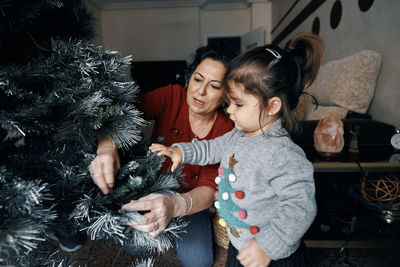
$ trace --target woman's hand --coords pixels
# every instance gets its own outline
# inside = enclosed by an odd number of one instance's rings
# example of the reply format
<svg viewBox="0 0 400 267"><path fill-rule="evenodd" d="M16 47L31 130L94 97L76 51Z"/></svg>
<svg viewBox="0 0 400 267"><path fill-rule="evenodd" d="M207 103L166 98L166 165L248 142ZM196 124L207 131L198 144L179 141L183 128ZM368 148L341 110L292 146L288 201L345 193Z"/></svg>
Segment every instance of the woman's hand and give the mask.
<svg viewBox="0 0 400 267"><path fill-rule="evenodd" d="M116 174L120 168L120 161L118 151L116 146L110 139L104 139L99 141L96 158L91 162L89 170L92 177L94 183L101 189L104 194L108 194L112 189L114 185L114 178Z"/></svg>
<svg viewBox="0 0 400 267"><path fill-rule="evenodd" d="M172 218L177 217L183 213L184 209L184 205L177 195L169 195L154 193L148 195L137 200L133 200L129 203L126 204L121 208L125 210L144 211L150 211L144 214L145 220L142 224L124 223L138 230L142 231L147 232L154 238L158 236L168 225Z"/></svg>
<svg viewBox="0 0 400 267"><path fill-rule="evenodd" d="M264 251L254 238L253 238L246 244L245 244L241 251L239 253L237 257L237 258L240 262L240 263L246 267L264 267L269 265L271 261L271 259L269 255Z"/></svg>
<svg viewBox="0 0 400 267"><path fill-rule="evenodd" d="M178 147L168 147L164 145L160 144L152 144L149 148L151 152L158 152L157 155L160 156L164 155L170 157L173 163L171 169L172 172L174 172L182 161L182 152L180 148Z"/></svg>

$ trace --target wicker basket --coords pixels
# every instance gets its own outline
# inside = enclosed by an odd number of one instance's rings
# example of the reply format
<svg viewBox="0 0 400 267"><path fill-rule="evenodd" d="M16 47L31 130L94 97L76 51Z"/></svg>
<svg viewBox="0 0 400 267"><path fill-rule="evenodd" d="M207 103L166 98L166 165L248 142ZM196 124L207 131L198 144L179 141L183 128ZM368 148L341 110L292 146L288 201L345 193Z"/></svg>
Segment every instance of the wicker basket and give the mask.
<svg viewBox="0 0 400 267"><path fill-rule="evenodd" d="M229 240L229 238L226 231L226 228L220 225L218 221L219 221L220 217L216 214L215 214L212 219L213 219L214 238L214 239L217 245L226 249L228 248Z"/></svg>
<svg viewBox="0 0 400 267"><path fill-rule="evenodd" d="M368 201L378 203L384 206L389 207L396 207L400 206L400 179L395 176L396 175L385 173L382 174L378 173L379 174L365 175L363 178L361 185L361 192L364 198Z"/></svg>

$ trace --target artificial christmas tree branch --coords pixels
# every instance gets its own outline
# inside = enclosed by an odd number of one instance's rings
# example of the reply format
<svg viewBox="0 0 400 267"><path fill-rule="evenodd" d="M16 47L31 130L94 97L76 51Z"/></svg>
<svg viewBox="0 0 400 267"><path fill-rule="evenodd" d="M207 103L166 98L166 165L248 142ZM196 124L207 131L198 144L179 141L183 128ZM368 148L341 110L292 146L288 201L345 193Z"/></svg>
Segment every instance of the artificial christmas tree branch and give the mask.
<svg viewBox="0 0 400 267"><path fill-rule="evenodd" d="M162 235L155 239L122 224L127 221L140 221L141 213L121 211L122 205L151 193L174 194L179 185L179 173L160 173L162 159L154 155L147 155L147 146L141 142L141 127L146 124L135 104L139 88L133 81L127 81L124 73L132 61L132 57L122 57L117 51L109 51L91 44L88 40L93 37L93 20L80 0L49 0L36 2L17 0L1 2L0 7L4 14L0 20L0 114L0 263L22 266L55 265L68 267L71 263L67 260L57 258L57 254L41 243L50 233L65 227L88 233L92 239L104 239L126 244L130 242L149 250L162 252L170 248L173 240L182 230L184 225L177 219L172 221ZM91 179L88 168L95 155L97 140L108 137L125 157L115 180L114 192L104 196Z"/></svg>

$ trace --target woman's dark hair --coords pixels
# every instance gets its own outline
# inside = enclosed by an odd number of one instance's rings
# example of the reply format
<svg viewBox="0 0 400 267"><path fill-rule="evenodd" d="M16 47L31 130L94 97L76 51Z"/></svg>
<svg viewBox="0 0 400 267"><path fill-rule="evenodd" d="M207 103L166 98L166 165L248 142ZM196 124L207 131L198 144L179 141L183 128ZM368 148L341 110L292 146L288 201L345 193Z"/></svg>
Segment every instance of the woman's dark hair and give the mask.
<svg viewBox="0 0 400 267"><path fill-rule="evenodd" d="M228 70L224 80L225 85L230 81L242 84L246 90L259 98L262 103L262 109L266 109L269 98L278 97L282 100L282 107L279 114L282 120L283 126L291 133L295 132L298 128L297 121L293 112L299 102L299 98L305 88L312 84L316 77L319 69L322 58L323 46L322 40L317 35L305 33L297 35L287 43L284 49L274 45L267 45L256 48L239 56L232 60L228 66ZM229 91L228 85L224 87L225 89Z"/></svg>
<svg viewBox="0 0 400 267"><path fill-rule="evenodd" d="M201 47L196 50L191 63L187 67L185 71L185 78L187 83L190 79L190 78L194 71L201 62L205 59L210 59L221 62L227 69L229 63L234 57L238 55L238 53L234 51L231 47L221 44L217 44L213 45L209 45Z"/></svg>

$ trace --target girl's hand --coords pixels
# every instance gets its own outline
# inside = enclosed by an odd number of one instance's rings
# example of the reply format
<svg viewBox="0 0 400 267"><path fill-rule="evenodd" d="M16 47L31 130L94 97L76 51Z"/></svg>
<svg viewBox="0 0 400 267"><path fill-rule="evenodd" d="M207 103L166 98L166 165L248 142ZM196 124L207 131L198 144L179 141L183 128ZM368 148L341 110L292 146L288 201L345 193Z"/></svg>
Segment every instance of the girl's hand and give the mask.
<svg viewBox="0 0 400 267"><path fill-rule="evenodd" d="M172 218L179 216L180 210L184 210L183 203L176 196L154 193L148 195L137 200L133 200L122 207L122 209L128 210L143 211L150 211L142 215L145 217L145 221L141 224L124 223L138 230L142 231L147 232L154 238L158 236L168 225Z"/></svg>
<svg viewBox="0 0 400 267"><path fill-rule="evenodd" d="M240 263L246 267L264 267L269 265L271 261L271 259L269 255L262 249L255 239L256 238L252 238L242 249L239 253L237 257L237 258L240 262Z"/></svg>
<svg viewBox="0 0 400 267"><path fill-rule="evenodd" d="M172 172L174 172L182 161L182 152L180 148L178 147L168 147L164 145L160 144L152 144L149 148L151 152L158 152L157 155L160 156L164 155L170 157L173 163L171 169Z"/></svg>

